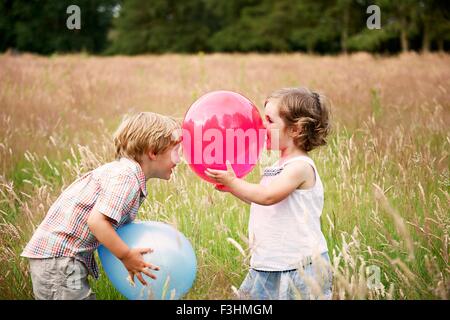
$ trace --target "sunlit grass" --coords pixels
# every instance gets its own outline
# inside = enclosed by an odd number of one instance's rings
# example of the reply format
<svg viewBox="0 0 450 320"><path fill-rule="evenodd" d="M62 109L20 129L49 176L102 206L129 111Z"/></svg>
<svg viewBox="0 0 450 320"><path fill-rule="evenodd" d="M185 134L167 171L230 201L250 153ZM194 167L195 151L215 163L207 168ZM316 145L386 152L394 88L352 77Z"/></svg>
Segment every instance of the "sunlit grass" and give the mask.
<svg viewBox="0 0 450 320"><path fill-rule="evenodd" d="M124 113L146 110L182 117L191 103L202 94L212 90L225 89L241 92L260 106L270 92L283 86L306 85L323 92L331 98L334 129L328 145L312 153L325 187L325 205L322 224L334 265L334 299L449 299L449 187L450 115L448 85L450 81L450 57L446 55L403 55L398 57L376 58L363 54L338 57L319 57L300 55L218 55L179 55L101 58L85 56L59 56L51 59L32 56L15 57L0 56L0 249L0 299L32 299L32 291L26 261L18 256L58 194L79 175L112 159L111 133ZM138 216L140 220L157 220L173 224L191 240L198 259L197 278L186 299L230 299L235 297L232 288L240 285L248 267L247 225L250 207L227 194L218 192L195 176L183 162L177 168L170 182L155 180L148 181L149 195ZM122 299L103 273L99 280L91 283L99 299ZM246 179L258 183L261 168L273 162L276 155L264 153L260 163ZM379 267L382 284L371 288L372 280L366 270Z"/></svg>

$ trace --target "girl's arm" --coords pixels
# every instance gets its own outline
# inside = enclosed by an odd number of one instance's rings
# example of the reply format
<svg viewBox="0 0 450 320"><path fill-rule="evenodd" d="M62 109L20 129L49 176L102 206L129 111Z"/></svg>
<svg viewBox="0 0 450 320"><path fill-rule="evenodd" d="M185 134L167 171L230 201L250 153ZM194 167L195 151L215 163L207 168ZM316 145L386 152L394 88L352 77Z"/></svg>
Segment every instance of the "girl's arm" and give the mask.
<svg viewBox="0 0 450 320"><path fill-rule="evenodd" d="M281 201L301 185L303 184L313 171L312 167L308 163L301 161L296 161L285 167L278 177L274 178L272 182L266 186L250 183L236 177L229 163L227 163L227 171L208 169L204 173L220 184L224 185L228 191L237 197L247 202L251 202L263 205L271 205Z"/></svg>
<svg viewBox="0 0 450 320"><path fill-rule="evenodd" d="M236 197L242 201L248 204L252 204L250 203L252 202L244 198L239 196L240 195L234 194L230 191L232 190L227 189L229 188L223 185L216 185L216 189L222 192L229 192L233 194Z"/></svg>

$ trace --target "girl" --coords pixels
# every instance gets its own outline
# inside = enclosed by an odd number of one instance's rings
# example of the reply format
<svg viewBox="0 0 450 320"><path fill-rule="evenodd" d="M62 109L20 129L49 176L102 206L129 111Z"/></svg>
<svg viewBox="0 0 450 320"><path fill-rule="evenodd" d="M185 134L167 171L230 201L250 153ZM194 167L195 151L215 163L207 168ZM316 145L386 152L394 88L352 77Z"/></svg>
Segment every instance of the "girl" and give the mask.
<svg viewBox="0 0 450 320"><path fill-rule="evenodd" d="M239 297L253 299L331 299L331 287L332 277L326 241L321 231L320 220L324 201L323 186L313 160L308 156L308 152L319 146L326 144L326 137L330 131L329 114L324 97L306 88L287 88L276 91L269 96L265 103L265 125L267 129L267 148L281 151L281 157L275 165L265 169L260 184L252 184L236 177L229 163L227 163L227 171L209 169L204 172L219 184L218 190L228 191L238 198L251 204L249 227L249 236L251 255L250 270L239 290Z"/></svg>

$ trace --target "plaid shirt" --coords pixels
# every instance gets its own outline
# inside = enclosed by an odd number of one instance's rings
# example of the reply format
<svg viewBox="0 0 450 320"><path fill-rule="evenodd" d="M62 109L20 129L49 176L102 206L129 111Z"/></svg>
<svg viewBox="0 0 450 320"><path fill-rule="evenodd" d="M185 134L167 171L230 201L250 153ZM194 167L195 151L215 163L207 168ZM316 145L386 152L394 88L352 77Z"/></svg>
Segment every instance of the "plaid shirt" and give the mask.
<svg viewBox="0 0 450 320"><path fill-rule="evenodd" d="M88 227L87 222L89 215L93 208L113 220L113 225L115 229L134 220L140 206L147 195L145 176L138 162L125 158L108 163L84 175L76 180L66 189L62 193L49 210L46 216L23 251L22 257L33 258L74 257L83 262L94 277L98 278L98 267L94 258L94 252L100 244Z"/></svg>

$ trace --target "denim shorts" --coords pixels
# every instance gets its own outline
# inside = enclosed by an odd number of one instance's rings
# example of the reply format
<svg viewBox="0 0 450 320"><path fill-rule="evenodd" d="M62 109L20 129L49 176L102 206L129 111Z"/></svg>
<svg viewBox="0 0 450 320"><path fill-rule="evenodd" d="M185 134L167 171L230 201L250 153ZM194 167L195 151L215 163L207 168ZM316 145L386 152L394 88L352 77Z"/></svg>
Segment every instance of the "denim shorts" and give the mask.
<svg viewBox="0 0 450 320"><path fill-rule="evenodd" d="M91 290L87 279L88 275L88 270L82 262L72 257L58 257L54 258L36 259L29 258L32 283L34 296L36 300L95 300L95 295Z"/></svg>
<svg viewBox="0 0 450 320"><path fill-rule="evenodd" d="M332 276L330 260L327 252L323 252L319 259L309 259L309 262L304 264L301 268L292 270L282 271L263 271L250 269L238 292L240 299L261 300L314 300L318 299L325 300L330 300L332 297Z"/></svg>

